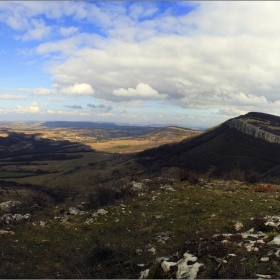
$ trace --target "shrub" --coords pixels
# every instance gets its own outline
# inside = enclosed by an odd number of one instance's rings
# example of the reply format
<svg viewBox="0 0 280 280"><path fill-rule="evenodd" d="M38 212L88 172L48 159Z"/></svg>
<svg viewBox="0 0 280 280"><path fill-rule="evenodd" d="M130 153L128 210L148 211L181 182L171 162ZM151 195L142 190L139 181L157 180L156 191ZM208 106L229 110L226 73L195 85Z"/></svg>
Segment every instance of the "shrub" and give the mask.
<svg viewBox="0 0 280 280"><path fill-rule="evenodd" d="M268 184L266 186L262 185L257 185L254 189L255 192L274 192L275 190L275 189L272 185Z"/></svg>
<svg viewBox="0 0 280 280"><path fill-rule="evenodd" d="M199 181L199 177L200 179L201 175L199 172L192 170L184 169L180 169L180 174L179 174L181 182L182 181L188 181L194 183L198 183Z"/></svg>
<svg viewBox="0 0 280 280"><path fill-rule="evenodd" d="M227 180L235 180L243 182L245 181L245 175L244 171L239 169L240 168L236 168L232 169L232 170L228 172L223 174L223 178Z"/></svg>
<svg viewBox="0 0 280 280"><path fill-rule="evenodd" d="M246 181L248 181L250 183L256 183L260 182L262 175L256 171L252 170L250 170L246 176Z"/></svg>

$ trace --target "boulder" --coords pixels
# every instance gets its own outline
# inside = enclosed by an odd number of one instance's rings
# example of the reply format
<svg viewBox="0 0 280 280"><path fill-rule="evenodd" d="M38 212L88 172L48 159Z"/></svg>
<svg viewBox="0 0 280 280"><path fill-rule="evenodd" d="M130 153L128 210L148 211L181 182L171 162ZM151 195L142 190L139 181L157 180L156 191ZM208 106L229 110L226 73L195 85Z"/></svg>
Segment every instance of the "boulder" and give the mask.
<svg viewBox="0 0 280 280"><path fill-rule="evenodd" d="M22 202L18 201L10 200L12 201L8 201L0 203L0 209L3 210L8 210L12 207L16 205L21 204L21 203Z"/></svg>
<svg viewBox="0 0 280 280"><path fill-rule="evenodd" d="M142 183L133 182L133 184L131 188L131 191L137 192L137 193L145 191L145 185Z"/></svg>
<svg viewBox="0 0 280 280"><path fill-rule="evenodd" d="M98 217L104 215L105 215L109 212L103 209L99 209L91 215L93 216L91 217Z"/></svg>
<svg viewBox="0 0 280 280"><path fill-rule="evenodd" d="M80 210L78 208L74 207L69 207L69 210L68 208L70 215L79 215L80 214Z"/></svg>
<svg viewBox="0 0 280 280"><path fill-rule="evenodd" d="M162 191L175 191L173 187L170 185L161 185L160 188Z"/></svg>

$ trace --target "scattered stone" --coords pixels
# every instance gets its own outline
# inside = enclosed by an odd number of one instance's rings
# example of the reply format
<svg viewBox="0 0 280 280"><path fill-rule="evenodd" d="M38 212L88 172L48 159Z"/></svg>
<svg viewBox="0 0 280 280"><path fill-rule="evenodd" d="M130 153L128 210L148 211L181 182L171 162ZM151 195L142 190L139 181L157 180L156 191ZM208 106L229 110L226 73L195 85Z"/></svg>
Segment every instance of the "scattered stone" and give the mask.
<svg viewBox="0 0 280 280"><path fill-rule="evenodd" d="M15 221L18 222L24 220L30 220L31 216L31 214L24 214L26 215L16 214L13 215L10 213L7 214L3 215L1 219L2 221L3 219L6 224L9 224Z"/></svg>
<svg viewBox="0 0 280 280"><path fill-rule="evenodd" d="M147 279L147 278L149 274L149 269L147 269L145 270L141 272L140 271L140 275L139 279Z"/></svg>
<svg viewBox="0 0 280 280"><path fill-rule="evenodd" d="M159 235L157 237L157 242L164 244L165 244L168 239L171 237L169 237L169 233L170 232L167 231L163 232Z"/></svg>
<svg viewBox="0 0 280 280"><path fill-rule="evenodd" d="M236 231L240 231L242 227L243 229L243 225L244 226L242 222L239 222L237 221L234 226Z"/></svg>
<svg viewBox="0 0 280 280"><path fill-rule="evenodd" d="M69 209L69 214L72 215L79 215L80 214L80 210L78 208L74 207L69 207L68 211Z"/></svg>
<svg viewBox="0 0 280 280"><path fill-rule="evenodd" d="M145 191L145 187L143 183L141 183L133 182L133 184L131 188L131 191L137 192L139 193L143 191Z"/></svg>
<svg viewBox="0 0 280 280"><path fill-rule="evenodd" d="M280 249L278 249L275 253L276 257L280 258Z"/></svg>
<svg viewBox="0 0 280 280"><path fill-rule="evenodd" d="M277 237L274 237L274 239L266 244L271 245L280 245L280 235L275 236Z"/></svg>
<svg viewBox="0 0 280 280"><path fill-rule="evenodd" d="M136 249L135 252L137 255L141 255L142 253L142 249Z"/></svg>
<svg viewBox="0 0 280 280"><path fill-rule="evenodd" d="M91 217L98 217L104 215L105 215L109 212L103 209L99 209L91 215L93 216Z"/></svg>
<svg viewBox="0 0 280 280"><path fill-rule="evenodd" d="M40 221L39 224L41 227L45 227L46 226L46 222L44 221Z"/></svg>
<svg viewBox="0 0 280 280"><path fill-rule="evenodd" d="M271 275L270 275L256 274L256 278L257 277L260 279L271 279L272 278Z"/></svg>
<svg viewBox="0 0 280 280"><path fill-rule="evenodd" d="M8 201L0 203L0 209L3 210L9 210L10 208L19 204L22 204L20 203L22 202L18 201L10 200L12 201Z"/></svg>
<svg viewBox="0 0 280 280"><path fill-rule="evenodd" d="M156 219L160 219L164 217L161 215L154 215L153 217Z"/></svg>
<svg viewBox="0 0 280 280"><path fill-rule="evenodd" d="M171 266L177 266L177 262L168 262L164 260L161 264L161 267L166 274L170 269Z"/></svg>
<svg viewBox="0 0 280 280"><path fill-rule="evenodd" d="M161 185L160 188L162 191L175 191L173 187L170 185Z"/></svg>
<svg viewBox="0 0 280 280"><path fill-rule="evenodd" d="M269 262L270 258L268 257L263 257L259 260L262 262Z"/></svg>
<svg viewBox="0 0 280 280"><path fill-rule="evenodd" d="M150 251L154 256L156 252L156 249L153 247L147 250Z"/></svg>
<svg viewBox="0 0 280 280"><path fill-rule="evenodd" d="M84 222L87 224L90 224L94 222L94 219L92 218L86 218L88 219Z"/></svg>
<svg viewBox="0 0 280 280"><path fill-rule="evenodd" d="M187 253L184 254L184 259L182 259L177 262L178 268L178 270L176 274L176 278L179 279L195 279L199 270L200 267L204 265L201 263L196 262L197 260L198 259L194 256ZM190 265L188 265L189 260L190 261L195 262L194 264Z"/></svg>
<svg viewBox="0 0 280 280"><path fill-rule="evenodd" d="M16 234L12 231L0 230L0 235L9 234Z"/></svg>
<svg viewBox="0 0 280 280"><path fill-rule="evenodd" d="M232 253L227 255L230 257L236 257L237 255Z"/></svg>

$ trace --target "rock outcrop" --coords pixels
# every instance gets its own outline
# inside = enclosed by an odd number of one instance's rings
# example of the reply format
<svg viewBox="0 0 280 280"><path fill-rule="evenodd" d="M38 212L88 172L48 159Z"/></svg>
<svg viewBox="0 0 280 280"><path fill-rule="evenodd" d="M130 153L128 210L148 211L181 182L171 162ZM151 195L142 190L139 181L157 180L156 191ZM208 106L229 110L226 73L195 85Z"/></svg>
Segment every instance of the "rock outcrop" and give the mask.
<svg viewBox="0 0 280 280"><path fill-rule="evenodd" d="M276 143L280 144L280 136L272 134L249 123L242 119L232 119L224 123L227 125L231 128L235 128L239 131L245 134L253 136L256 138L259 138L269 142Z"/></svg>

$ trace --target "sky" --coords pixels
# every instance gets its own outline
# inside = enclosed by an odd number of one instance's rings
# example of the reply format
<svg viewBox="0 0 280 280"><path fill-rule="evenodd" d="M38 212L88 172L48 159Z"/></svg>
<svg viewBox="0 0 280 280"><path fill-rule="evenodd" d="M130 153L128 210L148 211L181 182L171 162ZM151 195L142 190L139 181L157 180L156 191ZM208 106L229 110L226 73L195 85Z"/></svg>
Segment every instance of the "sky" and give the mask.
<svg viewBox="0 0 280 280"><path fill-rule="evenodd" d="M199 127L207 128L251 111L280 115L280 1L184 1L180 2L136 1L93 2L87 1L0 1L0 121L99 121L147 125L152 124L170 124L193 128Z"/></svg>

